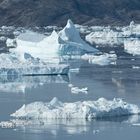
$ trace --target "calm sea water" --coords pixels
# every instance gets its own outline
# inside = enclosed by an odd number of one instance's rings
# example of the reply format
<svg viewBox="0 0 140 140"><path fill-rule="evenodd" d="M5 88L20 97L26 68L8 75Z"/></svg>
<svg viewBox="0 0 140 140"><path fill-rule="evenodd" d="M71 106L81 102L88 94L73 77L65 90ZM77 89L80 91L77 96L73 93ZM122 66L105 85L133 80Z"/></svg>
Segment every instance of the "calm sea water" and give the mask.
<svg viewBox="0 0 140 140"><path fill-rule="evenodd" d="M39 101L48 102L54 98L52 97L57 97L60 101L65 102L71 102L89 100L96 100L101 97L112 100L114 98L123 98L125 101L136 104L140 107L140 69L138 68L133 69L134 66L140 67L140 57L136 57L127 55L120 55L117 61L117 65L103 66L99 66L88 63L80 60L70 61L71 68L75 68L80 67L79 72L73 72L68 76L58 77L49 77L45 76L39 77L18 77L14 78L10 77L2 77L0 80L0 121L6 121L10 119L10 114L14 112L18 109L24 104L27 104L35 101ZM87 121L83 120L61 120L53 121L49 120L44 123L40 124L36 121L34 125L25 126L15 129L0 129L0 140L44 140L48 139L49 140L53 139L62 140L75 140L79 139L82 140L87 139L106 140L110 139L117 140L119 139L136 140L140 137L140 126L135 126L131 124L135 123L139 123L139 116L132 116L130 117L123 117L111 119ZM88 94L81 93L77 94L72 94L68 85L70 83L76 86L81 87L88 87L89 89Z"/></svg>

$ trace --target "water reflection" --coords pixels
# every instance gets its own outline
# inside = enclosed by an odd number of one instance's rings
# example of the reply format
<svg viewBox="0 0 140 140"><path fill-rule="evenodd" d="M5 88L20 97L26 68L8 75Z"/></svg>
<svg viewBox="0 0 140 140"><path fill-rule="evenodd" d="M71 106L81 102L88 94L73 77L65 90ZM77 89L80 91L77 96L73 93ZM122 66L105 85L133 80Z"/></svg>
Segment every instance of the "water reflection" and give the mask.
<svg viewBox="0 0 140 140"><path fill-rule="evenodd" d="M3 92L18 93L20 92L25 93L25 90L28 89L36 88L45 84L60 83L65 83L69 82L69 77L65 75L51 76L26 76L10 75L1 75L0 78L0 91Z"/></svg>
<svg viewBox="0 0 140 140"><path fill-rule="evenodd" d="M101 133L99 132L106 130L111 128L109 127L116 127L121 124L122 125L126 124L130 125L131 124L138 123L140 118L139 117L138 115L133 115L135 116L126 116L114 118L110 118L97 120L92 120L88 121L84 119L50 119L44 120L46 119L40 120L42 119L36 120L30 120L14 119L8 122L5 122L6 123L13 124L13 130L20 131L26 133L48 133L54 136L56 136L61 132L71 135L77 134L90 133L92 132L94 134ZM4 122L2 123L4 124ZM107 125L108 124L110 125Z"/></svg>

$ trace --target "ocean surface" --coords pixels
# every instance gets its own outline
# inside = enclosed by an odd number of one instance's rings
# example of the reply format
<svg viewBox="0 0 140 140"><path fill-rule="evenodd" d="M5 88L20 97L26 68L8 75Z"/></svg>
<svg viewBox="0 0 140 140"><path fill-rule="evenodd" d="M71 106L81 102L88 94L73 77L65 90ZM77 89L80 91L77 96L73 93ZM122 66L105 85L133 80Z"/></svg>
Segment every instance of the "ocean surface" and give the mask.
<svg viewBox="0 0 140 140"><path fill-rule="evenodd" d="M135 104L140 107L140 57L136 56L129 55L118 51L118 59L116 65L101 66L97 65L91 64L83 60L70 60L68 62L73 70L79 68L79 71L76 70L72 72L67 76L49 76L27 77L8 77L4 77L0 78L0 121L7 121L11 119L10 114L15 112L18 109L24 104L26 104L37 101L50 102L56 96L60 101L65 102L71 102L91 100L96 100L102 97L111 100L114 98L123 98L126 102ZM116 118L112 118L88 121L79 119L73 120L58 120L54 121L50 120L46 121L46 123L37 123L36 121L34 125L24 126L19 128L9 129L11 128L5 129L0 128L0 140L49 140L53 139L60 140L88 140L92 139L101 140L109 140L107 139L119 140L123 139L124 140L137 140L140 136L140 125L134 125L140 123L140 117L135 115L133 116L129 116ZM88 87L88 93L72 93L70 89L69 84L82 88L83 87Z"/></svg>

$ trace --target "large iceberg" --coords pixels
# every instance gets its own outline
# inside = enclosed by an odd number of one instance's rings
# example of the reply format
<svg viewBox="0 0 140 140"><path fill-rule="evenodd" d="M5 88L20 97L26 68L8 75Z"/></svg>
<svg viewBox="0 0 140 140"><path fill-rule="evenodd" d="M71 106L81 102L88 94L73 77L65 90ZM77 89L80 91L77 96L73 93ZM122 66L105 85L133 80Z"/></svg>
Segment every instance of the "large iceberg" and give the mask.
<svg viewBox="0 0 140 140"><path fill-rule="evenodd" d="M82 40L78 31L75 27L71 20L68 20L67 24L64 28L63 30L62 30L58 33L55 31L54 30L50 36L38 35L40 34L36 33L30 31L26 31L26 32L19 35L16 40L17 44L17 47L13 49L11 49L11 52L17 52L21 54L22 53L28 53L32 55L33 57L37 57L43 60L45 60L50 57L59 57L60 55L75 54L80 54L84 52L88 52L97 53L98 51L98 50L92 47Z"/></svg>
<svg viewBox="0 0 140 140"><path fill-rule="evenodd" d="M48 103L39 102L35 102L27 105L23 105L20 109L15 112L16 113L11 114L11 116L16 118L35 119L89 119L102 118L115 117L126 116L134 114L139 114L140 112L139 106L131 104L125 102L121 99L115 99L111 101L101 98L96 101L81 101L73 103L63 103L56 98L53 99L53 100Z"/></svg>

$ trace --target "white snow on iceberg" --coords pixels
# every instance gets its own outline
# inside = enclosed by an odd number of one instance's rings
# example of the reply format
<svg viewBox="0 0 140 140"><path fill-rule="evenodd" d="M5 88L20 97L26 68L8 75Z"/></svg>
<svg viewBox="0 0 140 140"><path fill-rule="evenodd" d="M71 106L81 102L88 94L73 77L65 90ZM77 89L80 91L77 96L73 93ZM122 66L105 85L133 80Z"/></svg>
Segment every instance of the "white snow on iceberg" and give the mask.
<svg viewBox="0 0 140 140"><path fill-rule="evenodd" d="M64 27L64 29L60 31L58 35L59 35L60 38L64 41L63 43L65 44L64 49L64 53L63 51L64 55L66 53L67 55L67 52L76 53L76 54L82 51L93 53L95 53L99 52L98 50L94 48L89 45L84 41L82 40L78 31L74 25L71 20L68 20L66 27Z"/></svg>
<svg viewBox="0 0 140 140"><path fill-rule="evenodd" d="M26 32L19 35L16 40L17 42L17 47L13 49L9 50L12 52L16 52L21 54L24 53L28 53L32 55L33 57L37 57L43 60L45 59L45 60L49 57L59 57L60 55L64 55L71 54L69 55L76 54L80 54L83 52L88 52L97 53L98 51L98 50L92 47L82 40L78 31L75 27L71 20L68 20L67 24L64 28L63 30L62 30L58 33L54 31L53 31L51 35L49 36L40 35L40 34L29 31L26 31Z"/></svg>
<svg viewBox="0 0 140 140"><path fill-rule="evenodd" d="M16 113L11 114L11 116L16 118L35 119L79 119L92 119L97 118L116 117L125 116L129 115L138 114L140 113L140 110L138 106L133 104L128 104L130 103L125 102L121 99L115 99L111 101L101 98L96 101L81 101L73 103L63 103L56 98L55 98L50 102L46 103L40 102L35 102L27 105L23 105L20 109L15 112Z"/></svg>

